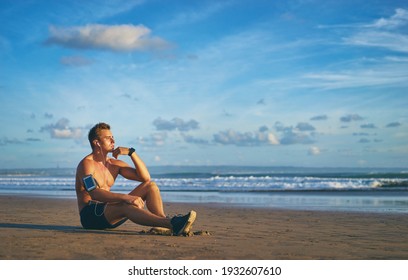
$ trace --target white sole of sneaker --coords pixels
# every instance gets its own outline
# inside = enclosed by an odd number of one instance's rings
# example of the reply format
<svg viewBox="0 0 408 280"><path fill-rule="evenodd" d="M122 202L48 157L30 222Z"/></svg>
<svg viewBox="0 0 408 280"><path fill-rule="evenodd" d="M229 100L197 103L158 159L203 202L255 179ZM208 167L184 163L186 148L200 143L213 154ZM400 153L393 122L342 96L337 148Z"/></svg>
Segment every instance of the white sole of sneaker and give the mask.
<svg viewBox="0 0 408 280"><path fill-rule="evenodd" d="M191 212L190 210L190 215L187 222L186 223L185 227L182 229L180 234L184 234L189 232L196 218L196 212L192 210Z"/></svg>

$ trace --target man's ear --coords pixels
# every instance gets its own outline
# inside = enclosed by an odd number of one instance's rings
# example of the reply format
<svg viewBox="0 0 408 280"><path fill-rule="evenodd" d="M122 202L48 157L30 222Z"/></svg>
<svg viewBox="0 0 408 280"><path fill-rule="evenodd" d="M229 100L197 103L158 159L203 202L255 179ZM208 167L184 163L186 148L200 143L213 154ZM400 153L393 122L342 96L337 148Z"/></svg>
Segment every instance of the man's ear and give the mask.
<svg viewBox="0 0 408 280"><path fill-rule="evenodd" d="M100 144L98 140L95 140L94 143L95 146L99 146L100 148Z"/></svg>

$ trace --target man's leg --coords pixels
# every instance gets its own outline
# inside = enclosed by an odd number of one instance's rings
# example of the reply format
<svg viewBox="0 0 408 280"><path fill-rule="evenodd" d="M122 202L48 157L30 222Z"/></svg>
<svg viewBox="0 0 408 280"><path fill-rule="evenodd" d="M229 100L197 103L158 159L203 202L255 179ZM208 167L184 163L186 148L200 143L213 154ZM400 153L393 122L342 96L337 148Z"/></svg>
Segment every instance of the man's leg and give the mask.
<svg viewBox="0 0 408 280"><path fill-rule="evenodd" d="M124 203L114 203L112 204L108 204L106 208L104 213L107 220L112 224L114 224L119 221L125 217L129 219L133 222L137 224L148 226L159 227L172 228L172 226L169 218L159 216L148 211L148 210L137 208L136 206Z"/></svg>
<svg viewBox="0 0 408 280"><path fill-rule="evenodd" d="M196 211L191 211L187 214L183 216L176 216L171 219L165 217L161 217L154 214L147 210L138 208L136 206L124 203L118 203L116 204L108 204L105 210L105 218L112 224L114 224L122 219L126 217L130 219L134 223L147 226L162 227L171 229L174 235L179 235L184 234L189 232L196 218Z"/></svg>
<svg viewBox="0 0 408 280"><path fill-rule="evenodd" d="M149 181L141 184L137 186L134 190L129 193L129 195L139 196L140 197L145 201L146 201L146 205L149 210L149 211L158 216L162 217L166 217L165 213L164 212L163 204L159 188L158 187L153 181Z"/></svg>

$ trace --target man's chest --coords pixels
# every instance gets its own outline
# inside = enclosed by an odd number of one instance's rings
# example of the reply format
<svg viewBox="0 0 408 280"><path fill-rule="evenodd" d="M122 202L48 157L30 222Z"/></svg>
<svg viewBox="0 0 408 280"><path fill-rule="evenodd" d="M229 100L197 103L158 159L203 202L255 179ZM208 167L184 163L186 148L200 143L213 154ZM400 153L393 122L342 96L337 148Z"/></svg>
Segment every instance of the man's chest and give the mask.
<svg viewBox="0 0 408 280"><path fill-rule="evenodd" d="M118 174L118 170L112 166L102 166L98 164L95 169L95 171L93 175L94 177L97 181L100 188L109 190L113 185Z"/></svg>

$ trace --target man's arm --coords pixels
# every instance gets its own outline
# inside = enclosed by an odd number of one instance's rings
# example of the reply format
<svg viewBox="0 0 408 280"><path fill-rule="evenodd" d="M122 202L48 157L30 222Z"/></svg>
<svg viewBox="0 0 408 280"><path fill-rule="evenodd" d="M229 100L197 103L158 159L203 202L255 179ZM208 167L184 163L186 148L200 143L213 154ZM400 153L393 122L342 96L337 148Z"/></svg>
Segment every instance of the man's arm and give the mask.
<svg viewBox="0 0 408 280"><path fill-rule="evenodd" d="M131 155L131 159L134 165L134 168L122 161L120 161L120 165L119 174L120 174L125 178L131 180L135 180L141 182L147 182L151 180L150 174L145 164L137 154L138 153L134 152ZM117 159L119 155L128 155L129 151L129 148L119 147L113 151L113 156Z"/></svg>
<svg viewBox="0 0 408 280"><path fill-rule="evenodd" d="M90 192L89 193L92 199L95 200L103 202L109 202L113 203L118 202L123 202L136 205L139 209L144 207L144 202L140 197L124 194L111 192L100 188L96 188L96 189Z"/></svg>
<svg viewBox="0 0 408 280"><path fill-rule="evenodd" d="M133 204L140 208L144 208L144 202L140 197L128 195L127 194L115 193L109 191L101 188L97 188L89 192L89 194L93 200L104 202L124 202L129 204ZM84 160L82 164L77 171L77 176L79 176L81 187L85 192L83 184L82 179L86 174L94 174L93 162L89 160Z"/></svg>

